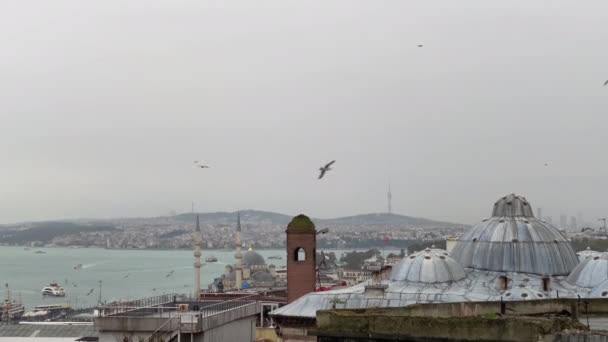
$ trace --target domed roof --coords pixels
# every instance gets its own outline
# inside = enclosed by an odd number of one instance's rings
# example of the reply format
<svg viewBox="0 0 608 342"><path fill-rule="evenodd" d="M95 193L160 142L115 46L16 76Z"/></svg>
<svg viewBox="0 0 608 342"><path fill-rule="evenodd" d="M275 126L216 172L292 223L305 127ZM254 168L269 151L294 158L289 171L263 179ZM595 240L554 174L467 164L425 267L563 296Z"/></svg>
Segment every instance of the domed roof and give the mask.
<svg viewBox="0 0 608 342"><path fill-rule="evenodd" d="M578 257L581 262L585 260L585 259L592 258L596 256L599 256L603 253L601 252L591 250L590 246L589 248L588 246L585 250L576 252L577 257Z"/></svg>
<svg viewBox="0 0 608 342"><path fill-rule="evenodd" d="M517 216L524 217L534 217L531 206L528 201L524 197L513 194L511 194L502 197L495 202L492 214L493 217Z"/></svg>
<svg viewBox="0 0 608 342"><path fill-rule="evenodd" d="M580 263L567 278L568 283L581 287L592 288L598 285L608 278L608 253L602 253L602 254L587 258Z"/></svg>
<svg viewBox="0 0 608 342"><path fill-rule="evenodd" d="M259 254L256 252L251 248L249 248L249 249L243 256L243 264L246 266L253 266L266 265L264 258Z"/></svg>
<svg viewBox="0 0 608 342"><path fill-rule="evenodd" d="M300 214L292 219L292 221L288 224L287 229L288 232L313 233L315 232L315 226L313 222L306 215Z"/></svg>
<svg viewBox="0 0 608 342"><path fill-rule="evenodd" d="M250 276L250 279L254 280L258 282L274 282L275 280L273 276L269 273L265 271L258 271Z"/></svg>
<svg viewBox="0 0 608 342"><path fill-rule="evenodd" d="M533 217L531 205L525 198L514 195L507 195L498 200L494 206L492 217L484 220L463 234L458 241L451 253L452 257L465 267L483 270L528 273L554 275L568 275L578 263L578 259L569 242L558 229L546 222L537 219Z"/></svg>
<svg viewBox="0 0 608 342"><path fill-rule="evenodd" d="M412 254L402 259L393 269L390 280L429 283L450 282L460 280L467 277L463 267L450 257L427 248L426 250Z"/></svg>

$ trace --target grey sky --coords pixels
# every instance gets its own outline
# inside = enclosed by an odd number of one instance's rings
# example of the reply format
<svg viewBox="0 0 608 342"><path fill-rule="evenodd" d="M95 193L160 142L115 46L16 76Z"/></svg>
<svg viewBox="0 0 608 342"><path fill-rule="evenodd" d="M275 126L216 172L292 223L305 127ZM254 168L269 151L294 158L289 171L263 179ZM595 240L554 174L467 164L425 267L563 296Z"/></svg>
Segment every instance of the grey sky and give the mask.
<svg viewBox="0 0 608 342"><path fill-rule="evenodd" d="M232 210L250 208L325 217L385 211L387 179L391 178L396 213L471 223L489 215L494 199L511 192L522 194L550 215L583 213L588 220L608 215L607 172L608 87L601 86L608 77L607 1L491 1L485 0L345 1L143 1L23 1L0 1L0 222L57 218L162 215L170 210L187 211L193 199L199 211ZM336 158L335 170L317 182L317 167ZM192 160L201 160L213 166L208 171L194 168Z"/></svg>

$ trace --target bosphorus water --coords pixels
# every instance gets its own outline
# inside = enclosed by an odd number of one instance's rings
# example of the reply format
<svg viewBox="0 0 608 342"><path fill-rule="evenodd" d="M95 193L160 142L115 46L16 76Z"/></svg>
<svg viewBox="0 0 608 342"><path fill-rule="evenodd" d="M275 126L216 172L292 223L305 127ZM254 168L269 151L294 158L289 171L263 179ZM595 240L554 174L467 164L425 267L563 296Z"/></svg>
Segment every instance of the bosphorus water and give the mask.
<svg viewBox="0 0 608 342"><path fill-rule="evenodd" d="M131 298L138 298L168 293L189 293L193 291L194 274L193 269L193 252L186 250L109 250L97 248L32 248L27 250L22 247L12 247L0 246L0 281L2 285L2 299L5 294L4 284L8 283L13 297L21 297L28 311L36 305L58 303L68 303L75 307L83 307L95 305L99 300L99 280L101 280L101 295L102 301ZM205 264L201 269L201 285L204 289L217 277L223 273L226 264L234 264L234 250L204 250L201 259L203 263L206 257L212 255L218 258L218 262ZM66 296L62 298L41 296L41 289L53 281L60 283L66 289ZM266 260L268 264L274 263L278 267L285 265L285 249L279 250L257 250L265 259L273 255L282 256L282 260ZM77 270L73 267L82 263L82 268ZM37 250L45 251L45 254L35 254ZM92 293L87 295L92 288Z"/></svg>
<svg viewBox="0 0 608 342"><path fill-rule="evenodd" d="M93 306L99 302L99 280L101 280L101 301L147 297L167 293L192 293L194 280L193 263L193 252L186 250L111 250L96 248L32 248L0 246L0 284L9 283L12 296L16 298L20 296L28 311L38 304L68 303L76 308ZM204 264L201 270L201 287L205 288L217 277L222 275L227 264L234 264L234 250L203 250L201 260L204 263L206 257L212 255L218 258L218 262ZM275 250L255 250L265 258L268 265L273 264L280 268L287 264L285 248ZM66 297L42 297L41 290L54 280L65 287ZM338 258L345 250L332 250ZM267 259L270 256L282 256L280 260ZM43 250L45 254L36 254L36 250ZM2 291L2 300L6 290L3 286ZM73 268L82 263L82 269ZM386 253L399 251L386 249ZM87 295L92 288L92 293Z"/></svg>

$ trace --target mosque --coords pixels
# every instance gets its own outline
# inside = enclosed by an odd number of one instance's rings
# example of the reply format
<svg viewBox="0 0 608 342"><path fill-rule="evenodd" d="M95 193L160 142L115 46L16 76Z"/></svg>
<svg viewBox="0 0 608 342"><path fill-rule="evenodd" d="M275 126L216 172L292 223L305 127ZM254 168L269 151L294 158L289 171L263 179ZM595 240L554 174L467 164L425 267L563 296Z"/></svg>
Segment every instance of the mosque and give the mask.
<svg viewBox="0 0 608 342"><path fill-rule="evenodd" d="M221 288L224 290L236 290L260 287L272 287L277 285L275 269L274 265L268 266L262 256L250 247L243 255L242 250L240 214L237 214L237 226L235 236L235 265L226 265L224 274L215 279L211 287L216 289Z"/></svg>
<svg viewBox="0 0 608 342"><path fill-rule="evenodd" d="M321 292L308 291L304 294L289 300L288 304L270 313L279 323L314 320L317 310L337 308L358 309L378 307L401 307L419 303L443 303L447 302L540 300L549 298L608 297L608 254L589 251L575 253L569 241L556 227L534 216L530 202L524 197L512 194L500 198L494 203L491 216L468 230L457 240L451 253L440 249L428 249L414 253L404 258L394 267L388 279L378 278L350 287ZM315 226L310 223L312 231ZM288 229L288 245L290 238Z"/></svg>

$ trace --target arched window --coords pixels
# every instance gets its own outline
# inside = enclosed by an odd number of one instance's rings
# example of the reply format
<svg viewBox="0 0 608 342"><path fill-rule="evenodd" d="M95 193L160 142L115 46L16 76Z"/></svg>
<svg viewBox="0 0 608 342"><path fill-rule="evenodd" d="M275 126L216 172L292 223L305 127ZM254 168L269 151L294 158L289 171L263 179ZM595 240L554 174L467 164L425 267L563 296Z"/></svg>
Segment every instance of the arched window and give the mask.
<svg viewBox="0 0 608 342"><path fill-rule="evenodd" d="M304 249L300 247L298 248L296 248L294 257L295 261L305 261L306 259L306 254Z"/></svg>

